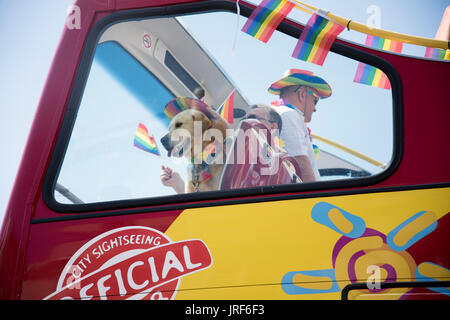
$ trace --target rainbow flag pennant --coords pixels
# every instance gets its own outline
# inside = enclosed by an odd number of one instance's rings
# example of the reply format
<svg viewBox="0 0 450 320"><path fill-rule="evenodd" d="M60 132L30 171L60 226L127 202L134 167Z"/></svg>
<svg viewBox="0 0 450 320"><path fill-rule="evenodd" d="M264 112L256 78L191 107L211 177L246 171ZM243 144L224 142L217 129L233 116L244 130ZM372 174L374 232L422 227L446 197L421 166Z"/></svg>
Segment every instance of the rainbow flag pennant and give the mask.
<svg viewBox="0 0 450 320"><path fill-rule="evenodd" d="M134 146L141 149L145 151L159 156L160 154L155 141L153 137L154 136L150 137L147 129L146 126L141 123L140 123L135 134L134 139Z"/></svg>
<svg viewBox="0 0 450 320"><path fill-rule="evenodd" d="M287 0L263 0L252 13L242 29L242 31L266 43L270 38L278 26L289 13L295 5Z"/></svg>
<svg viewBox="0 0 450 320"><path fill-rule="evenodd" d="M373 66L360 62L358 65L356 73L354 78L354 82L370 85L376 87L387 89L391 88L390 82L386 75L379 69ZM385 39L370 35L367 35L366 41L365 45L380 49L400 53L402 53L403 43L401 42Z"/></svg>
<svg viewBox="0 0 450 320"><path fill-rule="evenodd" d="M316 159L318 159L320 150L317 145L313 144L312 145L314 153Z"/></svg>
<svg viewBox="0 0 450 320"><path fill-rule="evenodd" d="M450 60L450 54L450 50L438 49L440 48L434 48L428 47L426 48L425 57L428 58L433 58L437 59ZM447 51L449 52L449 54L445 54L447 53Z"/></svg>
<svg viewBox="0 0 450 320"><path fill-rule="evenodd" d="M234 120L234 98L235 90L232 91L232 92L218 110L218 112L228 123L233 124Z"/></svg>
<svg viewBox="0 0 450 320"><path fill-rule="evenodd" d="M326 57L335 39L345 28L339 24L329 20L317 14L313 14L311 18L308 21L299 39L292 55L292 57L319 65L323 65Z"/></svg>

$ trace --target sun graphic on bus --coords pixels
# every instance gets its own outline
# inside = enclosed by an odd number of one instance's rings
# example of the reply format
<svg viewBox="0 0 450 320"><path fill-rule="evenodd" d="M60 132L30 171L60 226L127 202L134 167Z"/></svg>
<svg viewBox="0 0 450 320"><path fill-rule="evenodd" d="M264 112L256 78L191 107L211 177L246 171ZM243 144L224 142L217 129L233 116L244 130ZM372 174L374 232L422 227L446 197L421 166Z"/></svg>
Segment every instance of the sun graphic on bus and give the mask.
<svg viewBox="0 0 450 320"><path fill-rule="evenodd" d="M407 299L412 287L391 289L377 287L375 282L420 281L436 281L443 277L449 277L450 270L433 262L427 260L425 250L418 250L416 244L427 236L435 234L439 244L439 236L435 231L439 225L449 223L448 214L438 220L436 214L430 211L421 211L413 215L392 230L386 235L379 231L367 227L365 221L361 218L327 202L319 202L312 208L311 216L314 221L327 227L342 235L335 244L332 253L332 268L323 270L292 271L285 274L282 279L281 285L284 292L291 295L339 292L347 285L357 283L367 283L367 289L352 291L350 298L357 299L365 296L378 294L381 299ZM446 288L438 288L430 287L429 290L450 296L450 290ZM434 239L427 237L427 242Z"/></svg>

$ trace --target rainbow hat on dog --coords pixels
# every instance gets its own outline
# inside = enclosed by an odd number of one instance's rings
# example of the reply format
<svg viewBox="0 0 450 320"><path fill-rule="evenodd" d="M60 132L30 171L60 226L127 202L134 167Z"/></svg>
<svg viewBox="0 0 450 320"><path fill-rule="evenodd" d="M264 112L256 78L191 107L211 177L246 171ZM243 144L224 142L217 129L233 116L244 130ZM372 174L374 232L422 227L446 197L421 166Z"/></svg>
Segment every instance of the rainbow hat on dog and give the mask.
<svg viewBox="0 0 450 320"><path fill-rule="evenodd" d="M194 109L202 112L208 117L212 119L217 118L212 112L212 108L201 100L188 97L179 97L172 100L165 106L164 111L165 115L171 120L179 113L186 110L190 109Z"/></svg>
<svg viewBox="0 0 450 320"><path fill-rule="evenodd" d="M272 94L279 95L280 93L280 89L288 86L299 85L307 86L313 88L317 90L320 98L327 98L332 95L332 91L330 85L323 79L315 75L310 71L298 69L288 69L285 73L283 78L275 82L269 87L268 92Z"/></svg>

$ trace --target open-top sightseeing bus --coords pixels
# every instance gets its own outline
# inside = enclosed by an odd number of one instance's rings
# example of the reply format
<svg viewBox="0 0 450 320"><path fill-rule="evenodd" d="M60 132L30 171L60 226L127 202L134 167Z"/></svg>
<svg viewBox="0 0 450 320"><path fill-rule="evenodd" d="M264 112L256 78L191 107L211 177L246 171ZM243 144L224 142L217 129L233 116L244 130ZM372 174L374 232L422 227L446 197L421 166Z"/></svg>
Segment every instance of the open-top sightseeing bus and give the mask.
<svg viewBox="0 0 450 320"><path fill-rule="evenodd" d="M413 57L374 48L337 38L322 67L291 58L291 51L305 26L287 17L266 44L239 31L256 6L245 1L139 0L94 1L78 0L75 4L82 15L80 28L65 28L40 101L7 209L0 239L0 299L432 299L448 299L450 275L450 155L447 149L449 110L447 94L450 65L446 60ZM169 130L170 120L163 111L167 103L180 96L198 99L217 111L234 91L234 120L229 126L234 133L246 123L245 116L254 104L269 104L277 98L266 90L290 68L309 70L327 80L333 92L329 98L320 100L310 127L320 179L314 182L274 180L267 184L239 185L243 174L227 159L218 189L179 194L160 182L161 166L171 167L188 180L187 159L169 157L160 143ZM388 78L389 89L377 88L353 81L359 63L370 65ZM142 151L132 144L138 125L143 124L158 147L156 154ZM258 175L256 168L244 166L249 174ZM242 154L252 154L251 148L243 148ZM431 44L442 45L440 41L429 39Z"/></svg>

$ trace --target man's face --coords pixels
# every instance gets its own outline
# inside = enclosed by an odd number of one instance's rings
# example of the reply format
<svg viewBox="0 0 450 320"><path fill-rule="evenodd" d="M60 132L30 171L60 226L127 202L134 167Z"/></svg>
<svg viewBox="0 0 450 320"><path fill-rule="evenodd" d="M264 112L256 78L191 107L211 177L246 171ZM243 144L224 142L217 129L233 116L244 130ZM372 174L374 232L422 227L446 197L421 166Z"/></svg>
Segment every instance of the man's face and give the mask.
<svg viewBox="0 0 450 320"><path fill-rule="evenodd" d="M270 119L270 117L266 110L259 108L254 108L249 111L243 120L248 119L255 119L260 120L263 124L267 126L268 129L275 129L277 125L273 123Z"/></svg>
<svg viewBox="0 0 450 320"><path fill-rule="evenodd" d="M301 87L299 91L300 95L303 99L304 103L304 118L305 123L309 123L311 121L313 112L316 112L316 105L320 98L316 89L309 87Z"/></svg>

